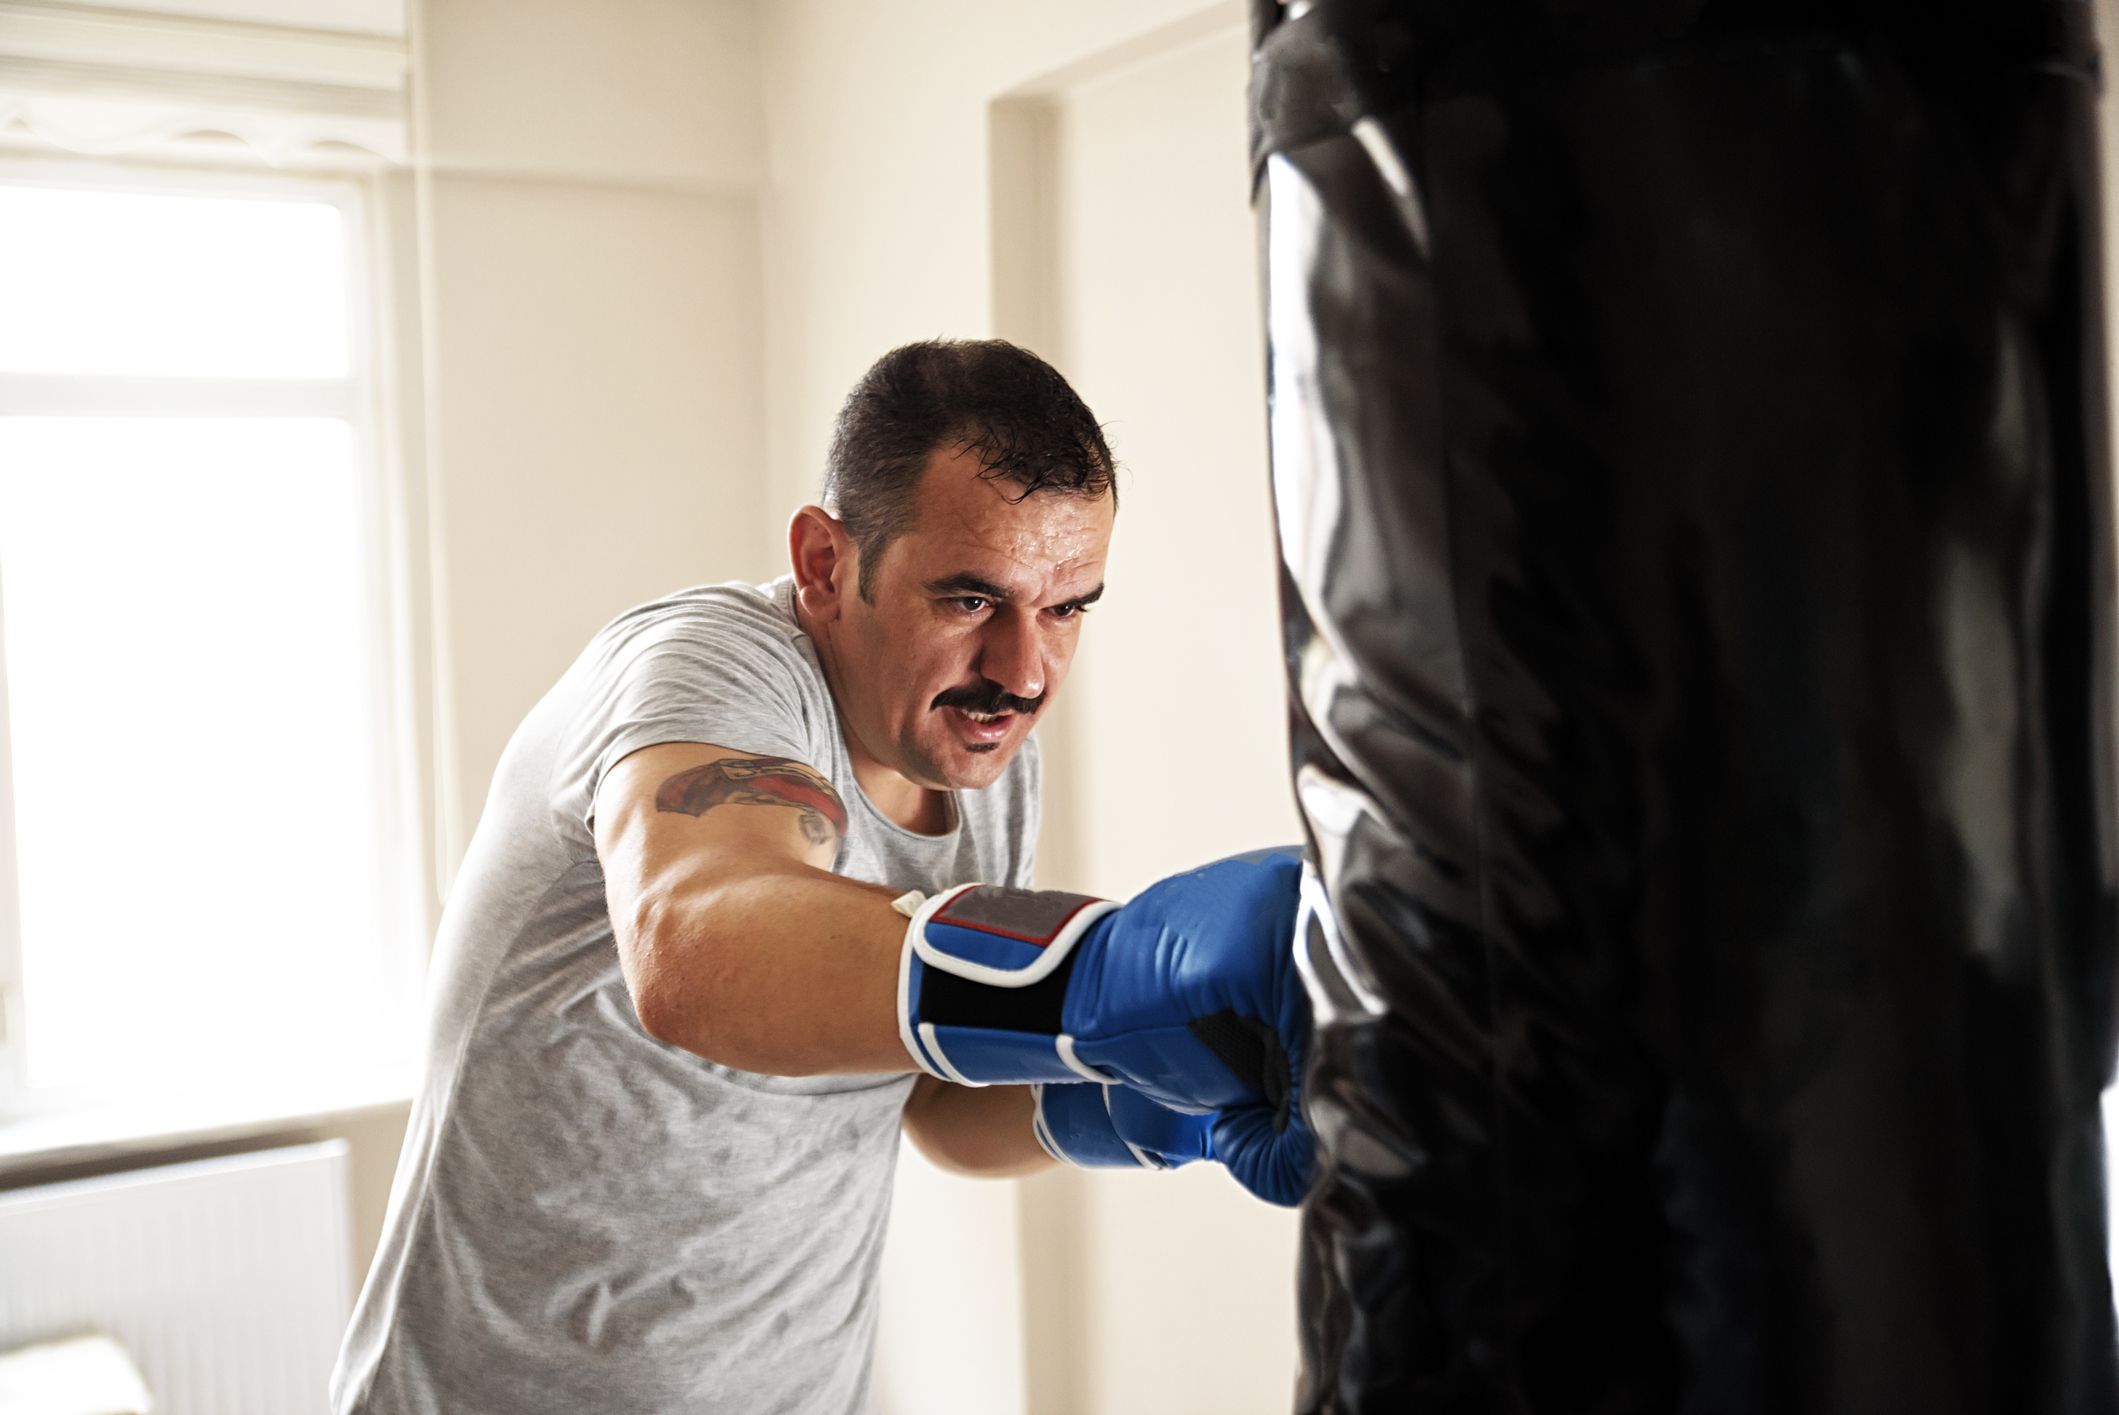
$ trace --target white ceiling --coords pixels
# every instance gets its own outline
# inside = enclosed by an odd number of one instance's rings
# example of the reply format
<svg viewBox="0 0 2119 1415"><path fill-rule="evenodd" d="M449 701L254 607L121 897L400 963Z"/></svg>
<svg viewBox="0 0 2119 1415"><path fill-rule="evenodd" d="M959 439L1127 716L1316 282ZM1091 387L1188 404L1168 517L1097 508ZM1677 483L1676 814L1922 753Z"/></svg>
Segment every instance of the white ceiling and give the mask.
<svg viewBox="0 0 2119 1415"><path fill-rule="evenodd" d="M147 12L402 37L405 31L407 0L118 0L102 4L83 4L76 0L45 0L57 8L109 10L113 8Z"/></svg>

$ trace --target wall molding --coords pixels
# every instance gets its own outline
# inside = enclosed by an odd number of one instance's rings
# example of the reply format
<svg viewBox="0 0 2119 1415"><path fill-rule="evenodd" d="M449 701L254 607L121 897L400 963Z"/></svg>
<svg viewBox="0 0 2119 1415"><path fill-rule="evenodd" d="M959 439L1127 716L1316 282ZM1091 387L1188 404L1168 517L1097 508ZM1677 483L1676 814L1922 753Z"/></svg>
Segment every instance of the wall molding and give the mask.
<svg viewBox="0 0 2119 1415"><path fill-rule="evenodd" d="M408 161L406 96L411 65L408 45L402 38L143 12L0 0L0 139L75 154L101 156L166 154L234 138L271 165L300 165L310 154L327 153L341 163L350 151L382 165Z"/></svg>

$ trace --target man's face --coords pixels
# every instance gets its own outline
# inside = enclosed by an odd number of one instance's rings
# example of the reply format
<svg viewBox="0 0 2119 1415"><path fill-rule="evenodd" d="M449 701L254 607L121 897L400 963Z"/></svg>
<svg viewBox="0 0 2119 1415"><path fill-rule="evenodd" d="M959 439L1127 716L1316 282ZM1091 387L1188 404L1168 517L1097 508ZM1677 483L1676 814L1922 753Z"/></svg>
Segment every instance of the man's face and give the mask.
<svg viewBox="0 0 2119 1415"><path fill-rule="evenodd" d="M917 784L932 789L973 789L996 781L1066 677L1076 648L1084 609L1100 594L1115 511L1112 498L1043 491L1026 497L1006 480L981 478L978 459L953 449L935 452L922 476L914 525L884 548L873 571L868 603L849 587L841 596L843 633L835 636L842 682L841 710L859 751Z"/></svg>

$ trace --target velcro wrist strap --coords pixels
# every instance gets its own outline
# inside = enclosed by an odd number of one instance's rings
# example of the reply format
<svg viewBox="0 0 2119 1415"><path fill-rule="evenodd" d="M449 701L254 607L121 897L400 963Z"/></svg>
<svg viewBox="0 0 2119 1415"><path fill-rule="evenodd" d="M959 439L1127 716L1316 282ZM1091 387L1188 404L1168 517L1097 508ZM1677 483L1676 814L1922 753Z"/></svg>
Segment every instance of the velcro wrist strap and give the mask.
<svg viewBox="0 0 2119 1415"><path fill-rule="evenodd" d="M1079 943L1117 904L1088 896L974 884L950 889L926 901L911 917L901 955L899 1010L901 1040L916 1063L926 1072L964 1085L1113 1079L1077 1060L1061 1018Z"/></svg>

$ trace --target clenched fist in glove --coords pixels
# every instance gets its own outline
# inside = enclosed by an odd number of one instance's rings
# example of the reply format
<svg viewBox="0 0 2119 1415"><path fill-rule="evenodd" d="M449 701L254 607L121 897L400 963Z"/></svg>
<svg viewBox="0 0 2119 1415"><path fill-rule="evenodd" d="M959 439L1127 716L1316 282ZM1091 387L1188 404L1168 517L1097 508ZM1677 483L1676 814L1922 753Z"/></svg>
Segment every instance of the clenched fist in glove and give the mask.
<svg viewBox="0 0 2119 1415"><path fill-rule="evenodd" d="M1234 857L1161 881L1123 905L1068 893L970 885L941 893L920 906L907 930L900 968L900 1034L914 1061L928 1073L963 1084L1092 1082L1124 1085L1175 1111L1211 1115L1212 1152L1253 1192L1283 1203L1298 1200L1310 1177L1314 1146L1300 1113L1300 1083L1311 1019L1293 954L1301 860L1291 849Z"/></svg>
<svg viewBox="0 0 2119 1415"><path fill-rule="evenodd" d="M1299 1204L1311 1178L1302 1147L1234 1133L1222 1142L1230 1152L1226 1157L1217 1150L1216 1131L1223 1124L1222 1113L1194 1114L1172 1110L1125 1086L1074 1083L1035 1086L1034 1130L1039 1143L1057 1160L1081 1167L1170 1169L1198 1160L1223 1160L1238 1180L1258 1198L1283 1206ZM1298 1105L1290 1116L1290 1128L1305 1127ZM1276 1156L1295 1162L1272 1163Z"/></svg>
<svg viewBox="0 0 2119 1415"><path fill-rule="evenodd" d="M1032 1086L1035 1099L1033 1126L1037 1141L1057 1160L1082 1167L1167 1169L1214 1158L1211 1131L1213 1115L1173 1111L1124 1086L1075 1083Z"/></svg>

